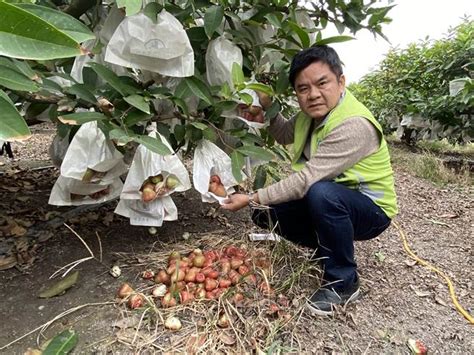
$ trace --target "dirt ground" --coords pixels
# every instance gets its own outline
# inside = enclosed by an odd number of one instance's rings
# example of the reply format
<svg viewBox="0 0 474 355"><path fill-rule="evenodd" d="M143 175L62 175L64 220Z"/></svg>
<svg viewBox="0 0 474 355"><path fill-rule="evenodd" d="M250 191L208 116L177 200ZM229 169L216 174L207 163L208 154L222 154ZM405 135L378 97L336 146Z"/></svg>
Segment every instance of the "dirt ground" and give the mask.
<svg viewBox="0 0 474 355"><path fill-rule="evenodd" d="M50 166L46 152L51 133L47 126L38 128L30 146L15 146L18 162L0 161L0 220L4 228L7 220L17 223L11 237L0 224L0 256L5 261L14 254L19 257L17 266L0 271L0 311L2 322L0 337L0 354L22 354L63 330L71 328L77 332L79 341L73 353L147 353L185 350L169 336L154 337L155 345L147 345L123 336L127 326L123 325L125 306L116 304L115 295L120 283L144 284L139 275L149 264L145 256L165 250L205 247L208 240L256 245L271 252L278 247L276 242L248 242L248 234L252 229L248 209L235 214L213 209L215 205L203 204L196 192L190 191L177 195L175 201L179 211L179 221L166 222L156 235L149 234L147 228L130 226L126 219L114 214L115 201L90 210L49 206L46 201L59 172L54 168L40 168ZM262 332L250 316L238 324L250 328L260 345L247 351L310 353L409 353L407 339L420 339L432 353L449 354L474 353L474 334L472 326L454 307L444 280L424 267L413 263L405 251L398 231L393 225L375 240L357 243L356 250L364 297L332 317L314 317L303 311L304 300L314 291L315 283L301 281L290 296L289 313L294 316L290 322L281 322L277 319L265 318L267 326ZM396 180L400 211L395 221L406 233L409 244L416 254L445 272L453 282L459 302L470 314L474 314L473 255L474 201L472 188L451 186L442 189L397 169ZM47 299L37 298L41 288L51 284L50 276L59 268L90 255L81 241L62 222L68 224L89 246L98 260L87 260L74 268L81 273L78 282L63 295ZM42 332L34 331L64 312L82 306L79 310L59 318ZM114 279L108 272L113 264L121 265L123 275ZM187 336L199 327L191 321L184 319ZM241 346L220 347L221 352L241 352ZM296 269L308 251L300 249L302 258L291 259ZM212 312L215 303L206 304L207 312ZM138 328L131 327L132 338L138 334ZM189 239L183 240L183 232L191 233ZM31 332L31 334L7 346L11 342ZM204 345L204 352L215 353ZM243 343L253 344L248 338Z"/></svg>

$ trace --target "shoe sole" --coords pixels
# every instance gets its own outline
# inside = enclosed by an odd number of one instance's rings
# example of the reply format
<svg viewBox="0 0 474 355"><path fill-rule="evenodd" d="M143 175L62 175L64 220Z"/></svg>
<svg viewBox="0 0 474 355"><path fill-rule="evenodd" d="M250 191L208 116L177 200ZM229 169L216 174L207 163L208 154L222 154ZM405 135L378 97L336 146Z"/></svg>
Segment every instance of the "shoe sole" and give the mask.
<svg viewBox="0 0 474 355"><path fill-rule="evenodd" d="M331 316L333 315L333 311L325 311L314 307L310 302L306 302L305 308L310 311L313 315L324 316ZM349 303L356 300L360 297L360 288L358 288L344 304L343 307L345 308L347 305Z"/></svg>

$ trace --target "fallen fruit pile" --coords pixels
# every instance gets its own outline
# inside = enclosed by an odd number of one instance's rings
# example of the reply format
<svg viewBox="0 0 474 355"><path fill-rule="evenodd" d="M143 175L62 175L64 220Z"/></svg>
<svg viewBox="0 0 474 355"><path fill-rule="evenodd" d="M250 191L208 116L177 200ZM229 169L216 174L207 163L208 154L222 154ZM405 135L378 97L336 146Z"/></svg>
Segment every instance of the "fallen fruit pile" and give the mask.
<svg viewBox="0 0 474 355"><path fill-rule="evenodd" d="M157 176L152 176L145 180L140 189L142 196L142 200L145 202L149 202L155 200L155 199L168 193L175 189L179 184L179 180L173 175L169 175L165 177L161 174L155 175Z"/></svg>
<svg viewBox="0 0 474 355"><path fill-rule="evenodd" d="M157 285L151 290L151 296L160 300L161 307L172 307L178 304L187 304L196 300L210 300L218 298L226 293L232 302L238 303L244 300L243 286L258 286L258 291L265 295L274 294L265 276L259 283L260 274L267 275L270 264L268 258L260 255L251 255L243 249L233 246L229 246L221 250L208 250L203 252L199 249L195 249L186 256L182 256L179 252L173 252L169 255L167 267L156 272L149 270L142 272L142 279L153 280ZM118 292L119 298L128 298L127 303L130 308L134 309L142 306L144 302L144 296L134 291L130 285L123 283ZM259 269L263 272L257 273L255 268Z"/></svg>

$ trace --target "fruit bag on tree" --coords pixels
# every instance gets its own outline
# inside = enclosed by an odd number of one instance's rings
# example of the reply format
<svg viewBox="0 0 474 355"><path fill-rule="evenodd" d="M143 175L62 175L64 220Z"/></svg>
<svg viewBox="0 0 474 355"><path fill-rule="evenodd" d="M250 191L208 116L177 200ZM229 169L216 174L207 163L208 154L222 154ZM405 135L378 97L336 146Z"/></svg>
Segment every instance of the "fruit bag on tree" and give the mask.
<svg viewBox="0 0 474 355"><path fill-rule="evenodd" d="M227 197L227 195L235 191L233 187L238 184L232 173L232 166L230 157L212 142L203 139L198 143L194 153L193 164L193 182L195 189L201 193L202 201L211 203L217 201L221 204Z"/></svg>
<svg viewBox="0 0 474 355"><path fill-rule="evenodd" d="M125 13L116 6L113 6L108 14L102 13L100 17L100 23L95 27L94 31L96 35L97 39L88 40L82 43L80 46L92 52L94 48L98 45L99 41L101 45L106 46L118 26L125 17ZM126 68L118 65L106 64L104 60L105 54L105 49L93 56L85 55L77 56L74 61L70 74L78 83L83 83L83 69L88 63L93 62L105 65L116 74L122 76L128 76L130 75ZM97 78L98 85L105 83L102 79Z"/></svg>
<svg viewBox="0 0 474 355"><path fill-rule="evenodd" d="M72 206L103 203L119 197L122 190L123 184L119 177L107 183L85 183L78 180L65 177L60 175L52 189L48 203L52 205L63 206Z"/></svg>
<svg viewBox="0 0 474 355"><path fill-rule="evenodd" d="M164 222L178 219L177 209L170 195L176 191L181 192L190 189L191 185L188 172L177 154L160 155L151 151L143 145L139 145L135 154L120 197L120 201L114 213L130 218L130 224L134 225L155 226L161 226ZM163 136L156 131L155 125L149 135L152 139L158 137L169 149L171 153L173 151L170 145Z"/></svg>
<svg viewBox="0 0 474 355"><path fill-rule="evenodd" d="M106 49L105 61L130 68L143 69L173 77L185 77L194 75L194 52L182 24L172 15L163 9L157 16L157 23L153 22L149 17L142 13L127 17L120 23L109 42Z"/></svg>
<svg viewBox="0 0 474 355"><path fill-rule="evenodd" d="M220 86L227 82L230 88L233 88L232 75L232 68L234 63L238 63L242 68L243 58L242 53L239 47L223 36L221 36L211 41L210 41L207 49L205 58L206 62L206 75L208 83L213 86Z"/></svg>
<svg viewBox="0 0 474 355"><path fill-rule="evenodd" d="M106 202L119 196L123 185L119 177L127 171L127 166L123 160L123 155L117 150L112 142L106 139L105 135L97 126L97 121L85 123L81 126L72 140L63 159L60 170L61 174L53 187L50 195L49 204L56 205L75 205L92 204Z"/></svg>

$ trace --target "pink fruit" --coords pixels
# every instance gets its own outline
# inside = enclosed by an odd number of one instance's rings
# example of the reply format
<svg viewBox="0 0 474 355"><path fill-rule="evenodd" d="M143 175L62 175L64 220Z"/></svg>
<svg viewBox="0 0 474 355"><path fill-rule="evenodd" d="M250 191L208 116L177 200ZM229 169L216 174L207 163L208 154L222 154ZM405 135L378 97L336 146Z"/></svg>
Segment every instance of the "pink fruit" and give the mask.
<svg viewBox="0 0 474 355"><path fill-rule="evenodd" d="M132 294L128 300L128 305L131 309L135 309L140 307L143 305L144 301L144 299L142 295L140 294Z"/></svg>
<svg viewBox="0 0 474 355"><path fill-rule="evenodd" d="M118 297L123 298L127 297L135 291L133 289L129 284L125 283L121 285L117 293Z"/></svg>

